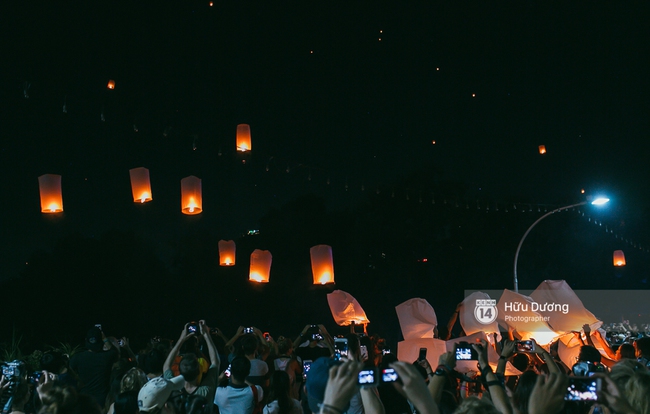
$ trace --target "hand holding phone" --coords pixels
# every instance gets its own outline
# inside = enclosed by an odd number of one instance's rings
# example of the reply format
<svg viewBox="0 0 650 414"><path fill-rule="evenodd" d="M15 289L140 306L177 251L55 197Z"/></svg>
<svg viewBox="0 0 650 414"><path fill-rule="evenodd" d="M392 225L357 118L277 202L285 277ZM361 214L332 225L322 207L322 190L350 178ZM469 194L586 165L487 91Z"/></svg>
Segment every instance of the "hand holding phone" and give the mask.
<svg viewBox="0 0 650 414"><path fill-rule="evenodd" d="M534 341L530 340L522 340L516 342L517 352L520 353L530 353L535 352L535 345Z"/></svg>
<svg viewBox="0 0 650 414"><path fill-rule="evenodd" d="M197 323L193 321L194 322L190 322L187 327L187 334L193 334L197 332L199 328Z"/></svg>

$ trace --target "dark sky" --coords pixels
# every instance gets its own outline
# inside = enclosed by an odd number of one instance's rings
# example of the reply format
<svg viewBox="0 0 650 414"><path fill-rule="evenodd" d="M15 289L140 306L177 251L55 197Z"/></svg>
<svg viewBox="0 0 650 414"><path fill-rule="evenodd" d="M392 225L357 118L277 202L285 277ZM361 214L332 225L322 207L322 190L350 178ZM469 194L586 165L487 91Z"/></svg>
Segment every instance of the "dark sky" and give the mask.
<svg viewBox="0 0 650 414"><path fill-rule="evenodd" d="M0 62L1 88L2 253L0 279L16 276L30 254L72 231L94 236L112 228L140 229L145 215L156 216L156 225L148 230L150 238L181 232L186 221L179 211L180 179L191 174L203 179L204 212L201 219L220 238L232 238L254 227L268 210L309 191L325 197L331 209L352 207L368 191L385 190L415 171L438 171L437 179L462 181L469 187L462 199L503 205L514 202L560 205L582 200L581 189L588 195L607 194L613 199L601 220L627 225L629 238L647 246L650 183L648 26L646 2L490 2L390 1L316 2L209 1L170 2L57 2L3 7L3 57ZM64 217L44 217L39 211L37 176L46 173L63 174ZM154 200L153 206L135 206L131 203L128 170L143 165L151 170ZM238 123L251 124L254 151L244 166L235 153L235 130ZM109 79L116 80L115 91L105 88ZM432 199L413 188L411 196ZM536 149L543 144L549 152L542 156Z"/></svg>

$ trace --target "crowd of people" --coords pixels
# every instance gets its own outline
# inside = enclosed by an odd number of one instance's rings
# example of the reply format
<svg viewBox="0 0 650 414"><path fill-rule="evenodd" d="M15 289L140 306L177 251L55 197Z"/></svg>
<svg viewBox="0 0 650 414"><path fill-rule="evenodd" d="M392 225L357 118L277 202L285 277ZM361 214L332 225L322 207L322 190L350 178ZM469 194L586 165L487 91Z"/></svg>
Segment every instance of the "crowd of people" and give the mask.
<svg viewBox="0 0 650 414"><path fill-rule="evenodd" d="M415 361L399 361L379 336L352 332L334 338L323 325L306 325L296 338L280 336L275 338L255 327L240 327L232 338L202 320L184 325L177 341L153 337L144 349L134 353L128 339L107 336L98 325L88 330L83 351L70 356L54 350L44 353L35 372L22 361L5 362L0 383L2 413L93 414L258 414L311 414L500 413L504 414L595 413L650 414L650 338L640 329L618 326L608 327L616 330L604 335L585 326L576 335L583 344L574 365L568 366L559 359L556 345L540 346L532 338L522 342L515 332L503 333L501 340L485 341L456 346L453 351L443 353L433 365L423 355ZM456 369L459 354L477 362L476 373L463 373ZM522 375L505 375L508 361L520 371ZM488 353L490 346L499 356L498 363L489 364Z"/></svg>

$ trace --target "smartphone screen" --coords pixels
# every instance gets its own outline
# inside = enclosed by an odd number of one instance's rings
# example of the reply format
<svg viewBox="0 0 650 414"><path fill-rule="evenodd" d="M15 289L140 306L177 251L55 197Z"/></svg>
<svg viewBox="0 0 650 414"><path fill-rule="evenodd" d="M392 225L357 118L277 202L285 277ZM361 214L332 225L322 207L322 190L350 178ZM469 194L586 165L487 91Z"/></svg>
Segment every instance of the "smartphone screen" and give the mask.
<svg viewBox="0 0 650 414"><path fill-rule="evenodd" d="M386 383L390 382L394 382L398 380L398 375L396 371L392 368L387 368L383 370L382 371L382 382Z"/></svg>
<svg viewBox="0 0 650 414"><path fill-rule="evenodd" d="M362 360L363 361L367 361L368 359L368 353L367 346L365 345L361 345L360 348L360 352Z"/></svg>
<svg viewBox="0 0 650 414"><path fill-rule="evenodd" d="M303 379L305 379L306 381L312 362L312 360L304 360L303 363Z"/></svg>
<svg viewBox="0 0 650 414"><path fill-rule="evenodd" d="M569 377L569 384L564 399L568 401L597 401L598 398L597 394L600 389L601 382L601 378L581 377Z"/></svg>
<svg viewBox="0 0 650 414"><path fill-rule="evenodd" d="M348 355L348 343L347 338L336 338L335 341L334 345L335 347L335 351L342 357L347 357Z"/></svg>
<svg viewBox="0 0 650 414"><path fill-rule="evenodd" d="M517 352L524 353L529 352L533 352L535 349L534 344L532 340L526 340L524 341L517 341Z"/></svg>
<svg viewBox="0 0 650 414"><path fill-rule="evenodd" d="M376 377L375 375L375 371L371 369L369 370L361 370L358 375L358 385L367 387L369 386L373 386L377 385Z"/></svg>
<svg viewBox="0 0 650 414"><path fill-rule="evenodd" d="M456 350L456 360L472 360L472 350L468 347L457 347Z"/></svg>
<svg viewBox="0 0 650 414"><path fill-rule="evenodd" d="M421 361L426 359L427 352L427 348L420 348L418 357L418 361Z"/></svg>

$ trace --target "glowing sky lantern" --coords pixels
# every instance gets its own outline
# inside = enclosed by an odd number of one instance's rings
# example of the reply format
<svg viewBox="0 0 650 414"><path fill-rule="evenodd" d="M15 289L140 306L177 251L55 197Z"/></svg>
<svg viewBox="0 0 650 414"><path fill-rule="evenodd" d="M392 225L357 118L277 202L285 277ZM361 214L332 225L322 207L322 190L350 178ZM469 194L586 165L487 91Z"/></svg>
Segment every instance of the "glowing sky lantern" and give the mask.
<svg viewBox="0 0 650 414"><path fill-rule="evenodd" d="M147 202L152 201L152 194L150 182L149 169L142 167L137 167L139 168L129 169L132 191L134 202L139 203L143 203Z"/></svg>
<svg viewBox="0 0 650 414"><path fill-rule="evenodd" d="M231 266L235 265L235 258L236 246L234 240L220 240L218 243L220 263L220 266Z"/></svg>
<svg viewBox="0 0 650 414"><path fill-rule="evenodd" d="M348 293L341 290L335 290L327 295L328 305L329 305L332 315L336 323L341 326L348 326L352 324L361 325L370 323L363 309L355 298Z"/></svg>
<svg viewBox="0 0 650 414"><path fill-rule="evenodd" d="M38 176L41 205L41 213L59 213L63 212L63 208L61 184L61 175L51 174L45 174L39 177Z"/></svg>
<svg viewBox="0 0 650 414"><path fill-rule="evenodd" d="M107 86L107 88L112 90L115 89L115 81L113 80L109 80Z"/></svg>
<svg viewBox="0 0 650 414"><path fill-rule="evenodd" d="M313 284L323 284L334 283L334 270L331 246L325 245L317 245L310 248L311 263L313 276Z"/></svg>
<svg viewBox="0 0 650 414"><path fill-rule="evenodd" d="M622 250L615 250L613 254L613 262L614 266L621 267L626 265L626 263L624 253Z"/></svg>
<svg viewBox="0 0 650 414"><path fill-rule="evenodd" d="M244 152L250 151L252 149L251 136L250 125L246 124L238 124L237 127L236 139L237 151Z"/></svg>
<svg viewBox="0 0 650 414"><path fill-rule="evenodd" d="M249 280L260 283L269 283L270 272L272 261L272 256L269 251L256 249L251 253L250 260L250 265Z"/></svg>
<svg viewBox="0 0 650 414"><path fill-rule="evenodd" d="M181 205L183 214L192 215L200 214L202 211L202 198L201 179L194 176L190 176L181 180Z"/></svg>
<svg viewBox="0 0 650 414"><path fill-rule="evenodd" d="M546 149L545 145L539 145L538 150L539 150L539 154L544 154L546 153Z"/></svg>

